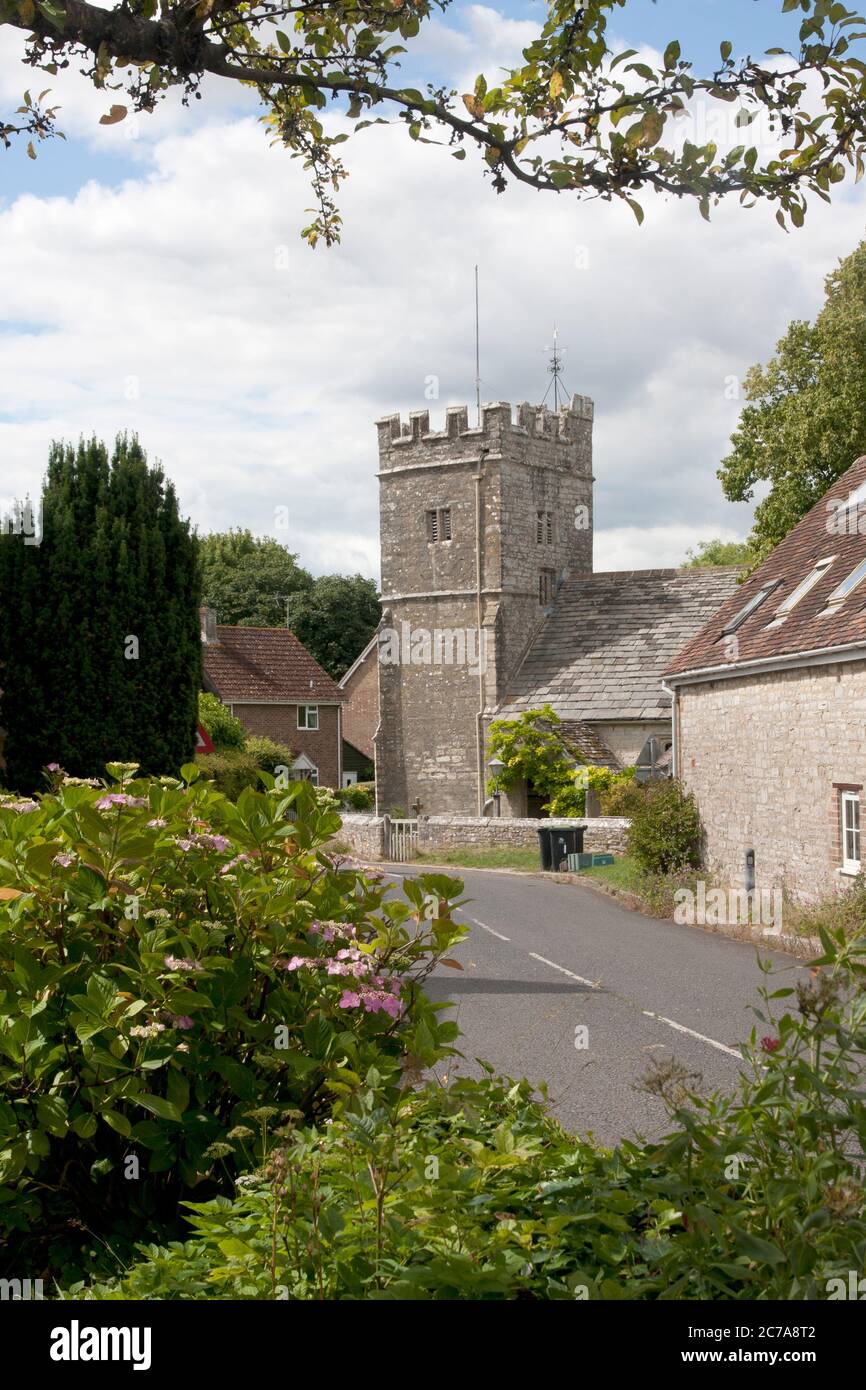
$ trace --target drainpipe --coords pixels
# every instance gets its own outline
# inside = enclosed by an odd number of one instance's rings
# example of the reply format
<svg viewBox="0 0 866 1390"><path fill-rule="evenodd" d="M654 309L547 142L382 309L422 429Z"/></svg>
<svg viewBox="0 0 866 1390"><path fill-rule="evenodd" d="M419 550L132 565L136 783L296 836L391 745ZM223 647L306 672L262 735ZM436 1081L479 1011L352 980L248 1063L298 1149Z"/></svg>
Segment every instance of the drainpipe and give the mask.
<svg viewBox="0 0 866 1390"><path fill-rule="evenodd" d="M677 691L676 687L671 687L662 679L661 684L662 690L671 696L672 706L672 756L671 760L674 780L680 780L679 753L679 741L678 723L679 717Z"/></svg>
<svg viewBox="0 0 866 1390"><path fill-rule="evenodd" d="M487 661L482 659L482 532L481 487L485 459L490 450L487 446L481 446L477 473L473 475L475 491L476 533L475 538L477 658L479 663L478 682L478 711L476 717L477 776L478 786L477 800L479 816L483 816L485 802L483 716L486 705L484 670Z"/></svg>

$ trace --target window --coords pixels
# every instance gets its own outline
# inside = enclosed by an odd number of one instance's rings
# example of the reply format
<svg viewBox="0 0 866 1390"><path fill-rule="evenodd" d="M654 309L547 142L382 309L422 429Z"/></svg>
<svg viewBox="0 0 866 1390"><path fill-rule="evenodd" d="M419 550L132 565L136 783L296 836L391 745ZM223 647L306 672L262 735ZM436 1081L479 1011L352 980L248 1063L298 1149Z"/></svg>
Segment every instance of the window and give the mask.
<svg viewBox="0 0 866 1390"><path fill-rule="evenodd" d="M552 603L555 593L555 586L556 574L554 570L548 569L539 570L539 605L542 607L547 607Z"/></svg>
<svg viewBox="0 0 866 1390"><path fill-rule="evenodd" d="M841 793L842 870L849 873L859 873L861 865L860 860L860 836L859 813L860 799L858 793L849 791Z"/></svg>
<svg viewBox="0 0 866 1390"><path fill-rule="evenodd" d="M318 707L314 705L302 705L298 707L298 721L297 725L298 729L317 731L319 727L319 716Z"/></svg>
<svg viewBox="0 0 866 1390"><path fill-rule="evenodd" d="M722 630L721 636L726 636L737 630L743 623L782 583L780 578L767 583L753 595L743 608L734 616Z"/></svg>
<svg viewBox="0 0 866 1390"><path fill-rule="evenodd" d="M792 610L811 589L818 583L834 560L836 556L830 556L820 560L806 577L791 593L782 603L776 611L776 618L766 627L770 628L780 625Z"/></svg>
<svg viewBox="0 0 866 1390"><path fill-rule="evenodd" d="M553 526L553 514L548 511L538 511L536 514L536 544L552 544L554 539Z"/></svg>
<svg viewBox="0 0 866 1390"><path fill-rule="evenodd" d="M859 585L866 575L866 560L864 560L845 578L829 596L826 608L822 611L826 614L836 611L855 588Z"/></svg>
<svg viewBox="0 0 866 1390"><path fill-rule="evenodd" d="M452 538L451 511L450 507L428 509L426 514L427 520L427 536L428 542L450 541Z"/></svg>

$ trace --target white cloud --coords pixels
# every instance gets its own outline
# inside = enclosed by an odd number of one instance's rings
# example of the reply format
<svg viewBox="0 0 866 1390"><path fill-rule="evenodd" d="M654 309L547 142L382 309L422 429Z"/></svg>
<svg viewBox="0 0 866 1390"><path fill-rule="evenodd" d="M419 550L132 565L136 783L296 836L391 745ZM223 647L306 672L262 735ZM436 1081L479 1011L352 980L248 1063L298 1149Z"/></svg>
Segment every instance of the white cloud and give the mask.
<svg viewBox="0 0 866 1390"><path fill-rule="evenodd" d="M433 418L474 396L472 267L481 265L482 369L485 399L539 400L548 384L544 349L556 320L566 346L566 384L596 399L597 565L629 567L674 564L698 539L746 534L750 509L725 504L715 473L741 404L725 396L753 361L767 357L790 318L813 315L822 300L822 277L862 236L864 204L861 191L812 207L804 230L785 237L767 209L720 208L708 227L691 205L646 198L647 222L638 229L628 209L512 189L496 197L472 152L461 165L444 150L414 146L399 128L374 128L342 148L352 175L343 189L344 244L312 253L297 237L312 200L300 162L271 147L259 123L201 102L188 111L174 106L139 147L127 183L112 189L91 181L73 198L20 197L0 211L0 257L7 268L0 338L0 420L4 493L37 486L51 438L134 429L176 482L184 506L203 530L241 524L285 539L311 569L375 572L377 524L375 417L430 405ZM492 11L476 5L464 35L443 35L468 73L504 60L526 41L525 24L491 19ZM78 84L76 127L98 142L103 98ZM429 377L439 379L439 402L423 399ZM281 507L289 508L288 533L274 524Z"/></svg>

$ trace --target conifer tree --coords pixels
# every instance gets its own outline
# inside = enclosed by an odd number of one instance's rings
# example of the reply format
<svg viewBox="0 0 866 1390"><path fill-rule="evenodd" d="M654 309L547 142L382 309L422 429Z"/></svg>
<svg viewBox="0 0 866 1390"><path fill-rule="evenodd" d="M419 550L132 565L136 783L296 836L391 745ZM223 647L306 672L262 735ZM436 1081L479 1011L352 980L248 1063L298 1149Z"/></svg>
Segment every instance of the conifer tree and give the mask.
<svg viewBox="0 0 866 1390"><path fill-rule="evenodd" d="M57 761L72 775L102 776L107 760L135 761L149 774L173 773L193 755L201 672L198 543L187 522L180 517L175 492L159 467L151 467L137 438L120 435L111 454L96 438L72 446L52 444L41 501L41 544L25 544L25 536L8 532L0 537L0 678L6 785L22 792L38 788L45 765Z"/></svg>

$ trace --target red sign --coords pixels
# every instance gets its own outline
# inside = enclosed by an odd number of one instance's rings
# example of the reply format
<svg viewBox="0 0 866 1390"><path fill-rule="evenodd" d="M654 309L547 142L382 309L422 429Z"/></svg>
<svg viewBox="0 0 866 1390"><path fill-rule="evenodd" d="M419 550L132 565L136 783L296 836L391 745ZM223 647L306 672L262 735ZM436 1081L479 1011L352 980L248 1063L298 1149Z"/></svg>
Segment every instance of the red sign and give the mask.
<svg viewBox="0 0 866 1390"><path fill-rule="evenodd" d="M214 746L207 732L200 722L197 726L196 747L196 753L207 754L214 752Z"/></svg>

